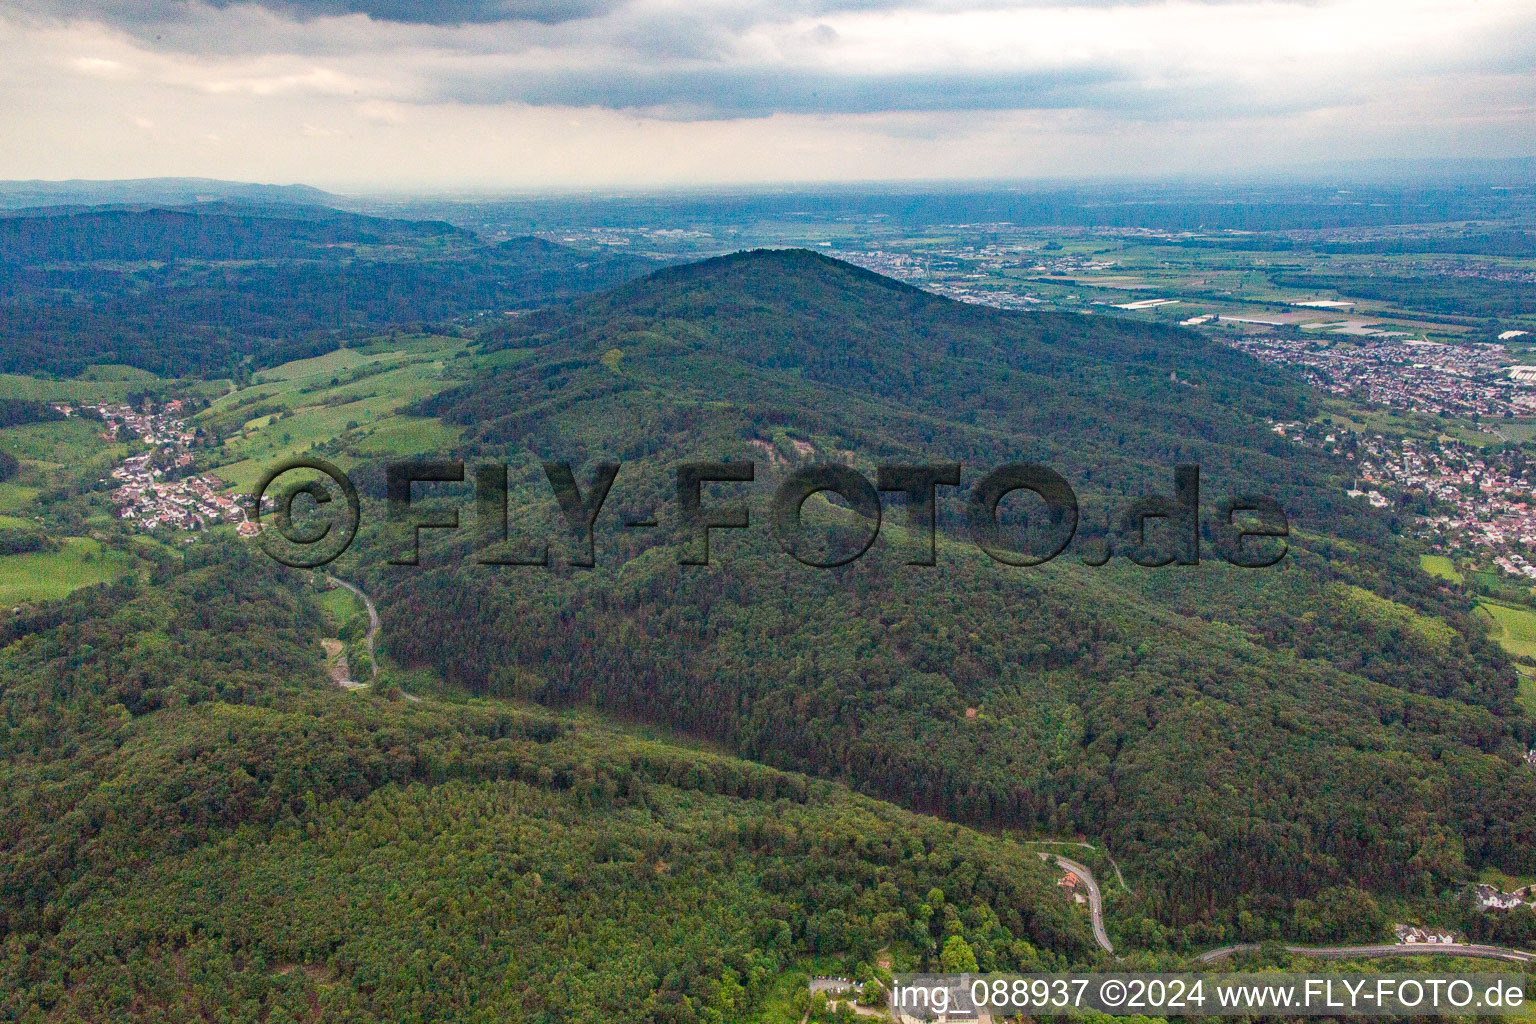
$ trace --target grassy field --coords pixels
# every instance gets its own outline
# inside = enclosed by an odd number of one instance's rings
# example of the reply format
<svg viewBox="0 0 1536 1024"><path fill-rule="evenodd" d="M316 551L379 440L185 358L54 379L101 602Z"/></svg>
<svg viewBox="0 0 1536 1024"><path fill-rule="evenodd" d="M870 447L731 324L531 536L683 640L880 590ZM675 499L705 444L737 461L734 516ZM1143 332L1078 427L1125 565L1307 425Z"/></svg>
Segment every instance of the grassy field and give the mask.
<svg viewBox="0 0 1536 1024"><path fill-rule="evenodd" d="M379 352L356 348L338 349L320 356L291 362L264 371L256 376L253 387L276 383L289 384L325 378L372 365L397 366L399 358L412 346Z"/></svg>
<svg viewBox="0 0 1536 1024"><path fill-rule="evenodd" d="M1482 586L1492 588L1507 584L1511 578L1498 571L1486 569L1478 569L1470 572L1474 582Z"/></svg>
<svg viewBox="0 0 1536 1024"><path fill-rule="evenodd" d="M0 443L20 459L55 465L78 465L89 459L105 455L119 459L127 450L125 445L106 440L102 435L102 423L73 417L63 420L10 427L0 431Z"/></svg>
<svg viewBox="0 0 1536 1024"><path fill-rule="evenodd" d="M1485 599L1477 603L1477 610L1491 620L1490 636L1508 653L1514 656L1536 657L1536 610ZM1515 662L1519 675L1519 700L1529 713L1536 714L1536 669Z"/></svg>
<svg viewBox="0 0 1536 1024"><path fill-rule="evenodd" d="M35 423L0 429L0 447L21 459L21 470L14 479L0 483L0 514L26 512L42 490L82 479L92 481L106 474L112 465L127 453L128 445L104 439L100 423L77 418Z"/></svg>
<svg viewBox="0 0 1536 1024"><path fill-rule="evenodd" d="M339 586L324 592L318 602L326 614L330 627L333 632L363 613L364 607L361 601L351 592Z"/></svg>
<svg viewBox="0 0 1536 1024"><path fill-rule="evenodd" d="M1492 636L1505 650L1514 655L1536 657L1536 610L1484 599L1478 603L1478 607L1491 617L1495 626Z"/></svg>
<svg viewBox="0 0 1536 1024"><path fill-rule="evenodd" d="M0 557L0 606L9 607L24 602L58 599L81 587L110 580L129 571L132 564L132 556L104 548L97 541L87 538L66 538L60 550L53 552L37 552Z"/></svg>
<svg viewBox="0 0 1536 1024"><path fill-rule="evenodd" d="M318 357L292 362L262 373L251 386L225 395L196 417L200 425L224 435L224 460L210 470L242 492L250 490L272 463L339 440L343 451L326 456L346 470L360 457L437 452L456 443L462 431L431 419L400 415L403 408L456 384L468 361L454 358L468 348L462 339L431 336L388 337L362 348L340 350Z"/></svg>
<svg viewBox="0 0 1536 1024"><path fill-rule="evenodd" d="M24 485L13 480L0 483L0 513L12 513L20 511L28 507L40 492L38 488Z"/></svg>
<svg viewBox="0 0 1536 1024"><path fill-rule="evenodd" d="M1440 555L1426 555L1420 555L1420 564L1422 569L1430 575L1456 583L1463 583L1463 578L1461 573L1457 571L1454 564L1450 558Z"/></svg>
<svg viewBox="0 0 1536 1024"><path fill-rule="evenodd" d="M1433 418L1423 414L1399 410L1363 409L1343 399L1327 396L1320 402L1319 421L1358 432L1408 436L1427 440L1454 441L1483 449L1498 442L1497 438L1481 431L1477 425L1467 420Z"/></svg>
<svg viewBox="0 0 1536 1024"><path fill-rule="evenodd" d="M450 448L460 440L464 429L459 426L446 425L433 418L395 416L364 432L351 448L359 455L413 454Z"/></svg>

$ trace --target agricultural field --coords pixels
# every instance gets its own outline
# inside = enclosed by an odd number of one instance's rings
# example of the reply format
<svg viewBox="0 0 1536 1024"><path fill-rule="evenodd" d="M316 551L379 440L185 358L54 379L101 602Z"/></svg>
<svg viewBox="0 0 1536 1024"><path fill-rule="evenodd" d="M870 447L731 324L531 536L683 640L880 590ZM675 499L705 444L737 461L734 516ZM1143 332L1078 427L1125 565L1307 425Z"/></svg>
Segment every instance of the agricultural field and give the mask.
<svg viewBox="0 0 1536 1024"><path fill-rule="evenodd" d="M1493 636L1509 653L1519 656L1536 657L1536 610L1484 599L1478 605L1499 627Z"/></svg>
<svg viewBox="0 0 1536 1024"><path fill-rule="evenodd" d="M1530 250L1472 226L1438 223L1396 225L1367 235L1349 229L1320 232L1200 230L1182 231L1013 224L906 226L890 221L799 220L755 223L733 238L731 247L806 246L953 297L1019 308L1067 308L1174 324L1201 317L1195 329L1225 338L1265 332L1287 325L1363 321L1362 325L1435 341L1491 340L1508 328L1536 331L1536 305L1504 295L1497 279L1519 279L1536 265ZM624 241L658 256L694 258L725 251L711 235L663 239L640 230ZM596 227L562 234L562 241L602 249L614 243L616 231ZM1526 345L1516 343L1510 350L1519 359Z"/></svg>
<svg viewBox="0 0 1536 1024"><path fill-rule="evenodd" d="M1452 560L1448 556L1424 554L1420 556L1420 566L1429 575L1458 584L1463 582L1463 575L1456 569Z"/></svg>
<svg viewBox="0 0 1536 1024"><path fill-rule="evenodd" d="M291 362L258 375L250 386L231 391L199 414L194 422L222 441L221 453L206 468L238 490L249 491L273 462L324 447L327 456L346 469L360 457L440 451L456 442L461 430L445 426L436 420L402 415L403 408L456 384L470 366L466 340L436 336L387 337L359 349L342 349L319 357Z"/></svg>
<svg viewBox="0 0 1536 1024"><path fill-rule="evenodd" d="M111 365L91 366L77 378L58 378L12 374L0 374L0 397L70 403L120 402L135 392L167 393L183 396L212 396L228 390L231 384L228 380L168 379L134 367Z"/></svg>
<svg viewBox="0 0 1536 1024"><path fill-rule="evenodd" d="M1477 609L1492 621L1490 635L1507 653L1516 658L1536 658L1536 610L1486 599L1478 602ZM1536 713L1536 669L1516 661L1515 666L1520 674L1520 701L1529 712Z"/></svg>
<svg viewBox="0 0 1536 1024"><path fill-rule="evenodd" d="M74 417L68 419L42 423L35 423L5 428L3 434L5 448L24 462L43 463L49 468L72 467L93 459L114 459L126 454L126 445L114 443L103 438L103 427L100 422Z"/></svg>
<svg viewBox="0 0 1536 1024"><path fill-rule="evenodd" d="M341 587L334 587L323 592L317 602L325 614L329 628L334 632L363 614L364 607L361 601L350 591Z"/></svg>
<svg viewBox="0 0 1536 1024"><path fill-rule="evenodd" d="M14 513L27 509L40 492L39 488L25 485L13 480L0 482L0 513Z"/></svg>
<svg viewBox="0 0 1536 1024"><path fill-rule="evenodd" d="M128 445L105 439L101 423L80 418L61 420L0 428L0 449L16 457L20 465L15 477L0 482L0 514L31 515L38 512L37 499L48 491L72 485L86 486L103 475L130 450Z"/></svg>

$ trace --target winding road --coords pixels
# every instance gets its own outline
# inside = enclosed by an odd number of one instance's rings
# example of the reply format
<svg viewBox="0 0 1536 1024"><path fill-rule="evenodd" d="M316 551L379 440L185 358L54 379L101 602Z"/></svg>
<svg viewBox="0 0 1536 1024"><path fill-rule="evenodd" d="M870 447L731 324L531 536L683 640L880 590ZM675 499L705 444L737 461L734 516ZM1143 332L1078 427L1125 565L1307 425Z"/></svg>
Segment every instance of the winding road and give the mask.
<svg viewBox="0 0 1536 1024"><path fill-rule="evenodd" d="M1131 888L1126 882L1118 864L1108 851L1085 841L1051 840L1024 840L1021 845L1030 846L1074 846L1102 853L1114 869L1117 879L1122 889L1127 892L1132 892Z"/></svg>
<svg viewBox="0 0 1536 1024"><path fill-rule="evenodd" d="M1113 953L1114 949L1104 925L1102 899L1098 884L1091 871L1088 867L1058 854L1054 856L1057 865L1076 874L1082 881L1086 889L1095 940L1106 952Z"/></svg>
<svg viewBox="0 0 1536 1024"><path fill-rule="evenodd" d="M1500 960L1516 963L1536 963L1536 953L1507 947L1470 943L1418 943L1412 944L1380 943L1349 946L1320 946L1284 945L1285 952L1323 959L1371 958L1443 955ZM1105 951L1113 953L1113 948L1104 926L1101 893L1096 880L1088 866L1054 853L1041 854L1042 858L1053 857L1058 866L1077 875L1082 881L1088 898L1095 940ZM1196 961L1212 964L1238 953L1259 950L1260 944L1242 943L1215 948L1198 955ZM1041 845L1068 845L1049 841L1029 841ZM1087 843L1072 843L1090 849L1098 849ZM1128 890L1122 876L1119 883Z"/></svg>
<svg viewBox="0 0 1536 1024"><path fill-rule="evenodd" d="M1338 959L1354 957L1368 957L1446 955L1495 959L1521 963L1536 961L1536 954L1510 948L1476 944L1449 943L1445 944L1377 944L1353 946L1283 946L1287 952L1324 959ZM1196 960L1208 963L1227 958L1235 953L1252 951L1260 948L1258 944L1247 943L1216 948L1199 955Z"/></svg>
<svg viewBox="0 0 1536 1024"><path fill-rule="evenodd" d="M375 652L375 639L380 627L380 618L375 605L371 598L356 585L327 573L326 579L334 585L342 587L353 593L364 602L369 619L369 626L365 639L370 659L371 679L376 680L378 676L378 664ZM422 698L406 693L402 689L401 694L408 701L419 702Z"/></svg>

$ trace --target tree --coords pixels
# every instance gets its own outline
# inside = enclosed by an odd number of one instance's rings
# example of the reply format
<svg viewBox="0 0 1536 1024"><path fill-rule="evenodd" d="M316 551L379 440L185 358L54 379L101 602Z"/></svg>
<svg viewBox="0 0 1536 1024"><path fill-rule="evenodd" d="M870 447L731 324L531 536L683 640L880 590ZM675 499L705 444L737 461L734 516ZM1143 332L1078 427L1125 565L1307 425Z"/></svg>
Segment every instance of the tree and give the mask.
<svg viewBox="0 0 1536 1024"><path fill-rule="evenodd" d="M970 973L978 970L977 959L971 947L962 936L957 934L951 936L944 944L940 959L942 968L945 973Z"/></svg>

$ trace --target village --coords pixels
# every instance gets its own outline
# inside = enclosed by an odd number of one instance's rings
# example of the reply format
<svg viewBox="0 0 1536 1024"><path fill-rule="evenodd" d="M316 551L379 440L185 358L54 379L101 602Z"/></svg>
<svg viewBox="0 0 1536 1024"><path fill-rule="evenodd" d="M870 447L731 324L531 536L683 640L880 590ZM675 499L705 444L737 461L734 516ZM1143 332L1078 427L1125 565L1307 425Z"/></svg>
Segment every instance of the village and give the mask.
<svg viewBox="0 0 1536 1024"><path fill-rule="evenodd" d="M1470 417L1526 416L1536 414L1536 389L1531 389L1531 374L1511 365L1511 356L1503 344L1452 345L1408 338L1400 332L1375 330L1357 321L1303 325L1300 330L1321 329L1358 336L1358 342L1330 341L1298 334L1261 332L1229 338L1228 344L1263 361L1299 366L1311 382L1328 393L1358 401L1428 414Z"/></svg>
<svg viewBox="0 0 1536 1024"><path fill-rule="evenodd" d="M1536 509L1536 464L1519 451L1485 451L1445 437L1434 441L1410 438L1391 439L1379 434L1365 434L1326 424L1289 422L1273 424L1271 430L1296 444L1330 451L1351 464L1352 484L1346 493L1379 508L1406 501L1423 538L1437 551L1448 552L1461 548L1481 549L1506 574L1536 579Z"/></svg>
<svg viewBox="0 0 1536 1024"><path fill-rule="evenodd" d="M1482 909L1499 910L1508 910L1525 904L1536 903L1536 893L1532 893L1536 886L1528 886L1504 893L1499 887L1481 882L1474 887L1474 895Z"/></svg>
<svg viewBox="0 0 1536 1024"><path fill-rule="evenodd" d="M1481 548L1504 573L1536 580L1536 565L1526 555L1536 549L1536 501L1532 501L1533 477L1522 452L1485 450L1444 437L1430 440L1362 433L1326 422L1272 424L1273 431L1301 445L1330 450L1354 466L1348 495L1380 508L1408 498L1423 536L1439 551ZM1259 333L1230 340L1230 344L1261 359L1300 366L1314 383L1330 393L1399 410L1494 420L1482 426L1496 436L1498 421L1536 413L1536 367L1514 367L1503 344L1457 346L1389 337L1367 344L1318 345L1313 339Z"/></svg>
<svg viewBox="0 0 1536 1024"><path fill-rule="evenodd" d="M1407 438L1392 443L1378 435L1358 441L1358 481L1350 495L1365 497L1376 505L1387 504L1380 487L1421 493L1435 502L1434 509L1415 518L1437 548L1471 547L1485 549L1505 573L1536 579L1536 569L1519 550L1536 547L1536 507L1532 501L1531 469L1519 453L1486 454L1455 442L1425 442Z"/></svg>
<svg viewBox="0 0 1536 1024"><path fill-rule="evenodd" d="M221 523L235 523L242 536L256 533L258 527L248 520L244 506L233 497L220 493L225 484L216 477L191 474L195 459L192 449L198 433L182 419L183 401L171 400L157 406L146 401L142 412L127 404L55 405L55 409L67 417L86 414L100 419L104 427L103 435L110 440L136 439L149 449L128 457L109 474L117 484L110 496L119 517L147 530L165 527L186 531L204 530Z"/></svg>

